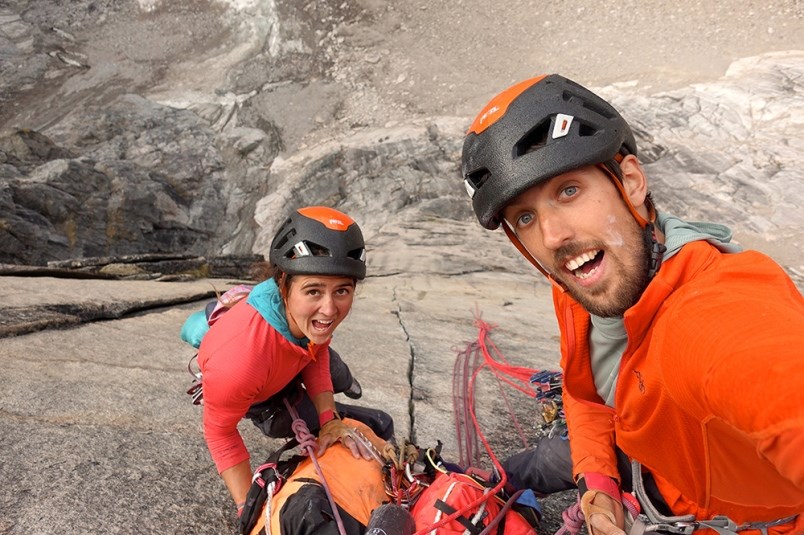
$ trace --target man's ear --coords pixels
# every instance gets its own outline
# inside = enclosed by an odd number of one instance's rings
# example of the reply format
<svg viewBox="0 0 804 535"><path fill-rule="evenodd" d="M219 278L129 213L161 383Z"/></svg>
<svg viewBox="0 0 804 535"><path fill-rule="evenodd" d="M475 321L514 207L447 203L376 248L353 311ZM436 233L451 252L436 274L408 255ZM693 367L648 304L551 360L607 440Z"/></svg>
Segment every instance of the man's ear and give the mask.
<svg viewBox="0 0 804 535"><path fill-rule="evenodd" d="M634 207L638 210L644 206L648 191L647 178L637 157L633 155L626 155L620 163L620 168L622 172L622 183L625 193Z"/></svg>

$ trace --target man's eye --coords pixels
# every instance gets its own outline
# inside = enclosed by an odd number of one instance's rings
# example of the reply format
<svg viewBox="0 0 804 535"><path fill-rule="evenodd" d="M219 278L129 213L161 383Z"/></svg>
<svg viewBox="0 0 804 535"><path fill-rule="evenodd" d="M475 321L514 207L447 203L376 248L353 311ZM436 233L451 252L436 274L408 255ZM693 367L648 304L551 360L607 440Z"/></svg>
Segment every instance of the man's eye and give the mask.
<svg viewBox="0 0 804 535"><path fill-rule="evenodd" d="M517 225L519 226L523 226L529 224L533 219L533 215L529 213L527 213L519 216L517 220Z"/></svg>
<svg viewBox="0 0 804 535"><path fill-rule="evenodd" d="M569 186L565 188L564 188L562 192L564 196L570 197L575 195L578 191L578 187L576 186Z"/></svg>

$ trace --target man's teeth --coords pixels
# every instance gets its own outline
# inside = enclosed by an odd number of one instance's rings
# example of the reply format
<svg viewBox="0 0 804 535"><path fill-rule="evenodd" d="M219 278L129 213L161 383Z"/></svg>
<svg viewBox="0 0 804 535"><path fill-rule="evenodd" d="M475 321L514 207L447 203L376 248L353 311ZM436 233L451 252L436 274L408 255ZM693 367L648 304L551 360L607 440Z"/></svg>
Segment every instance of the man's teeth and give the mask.
<svg viewBox="0 0 804 535"><path fill-rule="evenodd" d="M583 280L588 278L595 274L598 269L597 267L593 268L590 272L586 273L580 271L574 274L579 279Z"/></svg>
<svg viewBox="0 0 804 535"><path fill-rule="evenodd" d="M599 251L595 250L595 251L586 252L572 259L564 265L570 271L574 271L580 267L587 262L595 258L595 257Z"/></svg>

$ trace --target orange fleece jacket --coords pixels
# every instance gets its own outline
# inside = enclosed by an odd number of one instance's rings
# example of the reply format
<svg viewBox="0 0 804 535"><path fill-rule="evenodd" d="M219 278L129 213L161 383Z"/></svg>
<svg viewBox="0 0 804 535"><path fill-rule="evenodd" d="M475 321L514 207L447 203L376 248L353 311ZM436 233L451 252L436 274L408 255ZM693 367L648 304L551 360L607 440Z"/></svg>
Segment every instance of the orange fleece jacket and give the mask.
<svg viewBox="0 0 804 535"><path fill-rule="evenodd" d="M596 391L591 369L588 342L590 322L588 313L566 293L554 288L554 303L561 331L561 365L564 372L564 399L575 475L593 471L619 479L615 458L615 444L653 474L662 495L675 514L694 514L699 520L725 514L738 523L771 520L804 512L804 299L792 281L773 260L755 251L725 255L703 240L687 244L662 267L637 304L625 312L624 321L629 341L621 361L614 408L606 407ZM804 533L804 514L793 523L772 529L771 533Z"/></svg>

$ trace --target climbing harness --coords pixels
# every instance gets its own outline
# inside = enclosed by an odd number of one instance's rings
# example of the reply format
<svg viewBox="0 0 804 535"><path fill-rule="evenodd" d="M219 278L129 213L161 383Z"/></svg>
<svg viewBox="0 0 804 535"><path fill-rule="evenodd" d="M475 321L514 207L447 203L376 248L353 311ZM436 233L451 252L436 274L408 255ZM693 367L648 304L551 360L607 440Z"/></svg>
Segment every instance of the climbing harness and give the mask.
<svg viewBox="0 0 804 535"><path fill-rule="evenodd" d="M751 522L738 525L728 517L723 515L716 516L709 520L696 520L694 515L672 516L661 515L654 505L645 489L641 465L638 461L632 460L631 467L634 492L642 507L644 513L636 516L628 535L640 535L651 532L657 532L681 535L688 535L698 530L705 529L710 529L721 535L739 535L739 531L752 530L759 530L763 535L767 535L769 528L789 523L795 520L798 515L765 522Z"/></svg>

